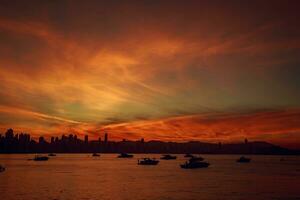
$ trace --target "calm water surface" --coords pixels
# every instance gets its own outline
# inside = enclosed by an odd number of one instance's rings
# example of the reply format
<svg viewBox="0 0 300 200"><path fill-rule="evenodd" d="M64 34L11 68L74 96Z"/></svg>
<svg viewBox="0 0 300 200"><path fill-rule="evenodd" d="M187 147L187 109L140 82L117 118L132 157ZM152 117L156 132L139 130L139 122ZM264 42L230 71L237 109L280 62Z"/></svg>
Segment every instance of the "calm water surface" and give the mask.
<svg viewBox="0 0 300 200"><path fill-rule="evenodd" d="M56 158L52 156L49 161L43 162L27 161L31 158L35 155L0 155L0 163L6 167L6 171L0 174L0 200L29 200L42 199L57 200L63 199L78 200L117 200L121 199L136 200L182 200L198 200L205 199L209 200L222 199L232 200L237 199L300 199L300 157L294 156L285 156L284 161L280 161L281 156L251 156L253 162L246 164L241 164L234 162L238 156L228 155L201 155L212 164L206 169L183 170L178 166L185 161L182 155L178 155L179 159L167 161L163 160L156 166L143 166L137 165L137 159L144 155L137 155L131 159L117 159L115 154L102 154L100 158L92 157L88 154L57 154ZM151 155L149 156L159 158L161 155Z"/></svg>

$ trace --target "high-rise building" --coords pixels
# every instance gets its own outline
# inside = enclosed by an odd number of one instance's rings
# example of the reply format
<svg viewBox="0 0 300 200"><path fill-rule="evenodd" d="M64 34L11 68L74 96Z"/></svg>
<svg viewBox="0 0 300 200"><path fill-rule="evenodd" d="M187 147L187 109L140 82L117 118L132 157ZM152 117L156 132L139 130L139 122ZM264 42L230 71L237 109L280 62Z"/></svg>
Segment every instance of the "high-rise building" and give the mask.
<svg viewBox="0 0 300 200"><path fill-rule="evenodd" d="M88 143L88 135L85 135L84 139L85 143Z"/></svg>
<svg viewBox="0 0 300 200"><path fill-rule="evenodd" d="M42 137L39 137L39 143L41 144L45 142L45 141L44 137L40 136Z"/></svg>
<svg viewBox="0 0 300 200"><path fill-rule="evenodd" d="M12 140L14 135L13 133L13 129L8 129L5 134L5 138L8 140Z"/></svg>
<svg viewBox="0 0 300 200"><path fill-rule="evenodd" d="M108 141L108 135L109 134L105 133L104 142L107 143Z"/></svg>

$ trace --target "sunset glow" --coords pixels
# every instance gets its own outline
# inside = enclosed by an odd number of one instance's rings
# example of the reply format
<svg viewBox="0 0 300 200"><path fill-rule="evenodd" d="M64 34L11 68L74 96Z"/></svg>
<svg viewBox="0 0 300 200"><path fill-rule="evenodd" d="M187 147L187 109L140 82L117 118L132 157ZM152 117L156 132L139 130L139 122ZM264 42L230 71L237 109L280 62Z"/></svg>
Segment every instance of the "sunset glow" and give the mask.
<svg viewBox="0 0 300 200"><path fill-rule="evenodd" d="M288 147L300 148L300 58L300 44L299 7L276 3L258 2L250 4L231 4L224 1L217 8L209 1L190 1L189 5L181 1L168 1L137 1L107 2L93 1L89 3L66 1L58 6L56 1L37 1L31 4L21 1L16 6L6 1L1 2L0 13L0 130L2 134L9 128L13 128L16 132L27 132L36 137L75 133L82 137L87 133L92 138L102 137L106 131L113 140L129 139L136 140L143 138L147 140L182 141L237 142L245 139L267 141Z"/></svg>

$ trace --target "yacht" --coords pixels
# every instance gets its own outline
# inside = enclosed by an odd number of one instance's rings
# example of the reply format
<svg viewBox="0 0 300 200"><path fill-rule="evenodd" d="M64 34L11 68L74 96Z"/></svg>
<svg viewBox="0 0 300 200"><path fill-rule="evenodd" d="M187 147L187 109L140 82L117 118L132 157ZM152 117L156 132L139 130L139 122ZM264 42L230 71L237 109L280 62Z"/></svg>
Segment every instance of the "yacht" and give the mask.
<svg viewBox="0 0 300 200"><path fill-rule="evenodd" d="M164 155L159 159L168 160L173 160L177 158L177 156L173 156L168 154Z"/></svg>
<svg viewBox="0 0 300 200"><path fill-rule="evenodd" d="M153 159L147 158L143 158L142 160L138 160L138 165L156 165L160 162L154 158Z"/></svg>
<svg viewBox="0 0 300 200"><path fill-rule="evenodd" d="M95 157L100 157L100 154L96 153L93 153L92 156Z"/></svg>
<svg viewBox="0 0 300 200"><path fill-rule="evenodd" d="M5 166L4 168L1 164L0 167L0 172L6 171L5 170Z"/></svg>
<svg viewBox="0 0 300 200"><path fill-rule="evenodd" d="M195 157L191 154L188 153L183 156L187 158Z"/></svg>
<svg viewBox="0 0 300 200"><path fill-rule="evenodd" d="M207 162L198 161L194 161L188 160L190 161L187 161L183 164L182 164L179 166L184 169L188 169L203 168L207 168L210 164Z"/></svg>
<svg viewBox="0 0 300 200"><path fill-rule="evenodd" d="M50 158L46 156L36 155L33 160L36 161L46 161Z"/></svg>
<svg viewBox="0 0 300 200"><path fill-rule="evenodd" d="M118 158L132 158L133 156L133 155L125 153L120 153L122 154L118 155Z"/></svg>
<svg viewBox="0 0 300 200"><path fill-rule="evenodd" d="M237 158L237 162L242 163L249 163L251 160L251 158L248 158L243 156L241 157L238 159Z"/></svg>

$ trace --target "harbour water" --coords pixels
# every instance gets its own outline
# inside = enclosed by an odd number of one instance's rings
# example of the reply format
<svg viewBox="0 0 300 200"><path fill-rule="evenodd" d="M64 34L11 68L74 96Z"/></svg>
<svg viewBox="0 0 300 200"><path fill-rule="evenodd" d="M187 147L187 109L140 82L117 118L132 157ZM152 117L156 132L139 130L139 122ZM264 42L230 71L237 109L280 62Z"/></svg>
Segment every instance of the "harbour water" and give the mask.
<svg viewBox="0 0 300 200"><path fill-rule="evenodd" d="M0 164L5 166L6 170L0 174L0 200L7 200L98 200L166 200L205 200L226 199L230 200L239 199L283 199L300 199L300 156L263 156L253 155L251 163L236 163L237 155L200 155L211 164L208 168L198 169L181 169L178 165L187 160L180 154L176 160L161 160L157 166L145 166L137 165L137 159L144 157L154 157L158 158L162 155L134 155L134 158L124 159L118 159L116 154L103 154L99 157L93 157L89 154L59 154L55 157L51 157L48 161L38 162L27 160L35 156L28 154L13 154L9 155L0 155Z"/></svg>

